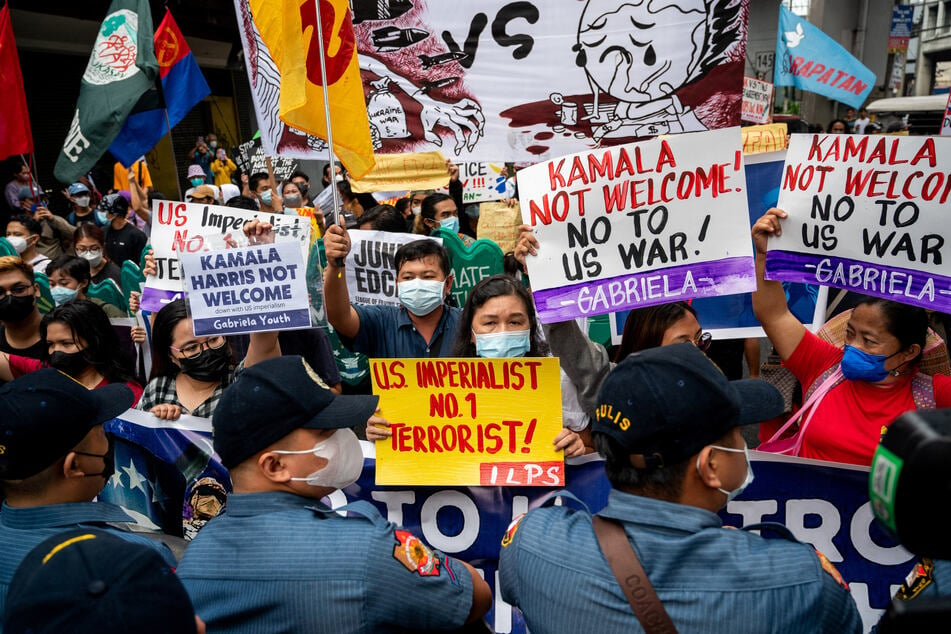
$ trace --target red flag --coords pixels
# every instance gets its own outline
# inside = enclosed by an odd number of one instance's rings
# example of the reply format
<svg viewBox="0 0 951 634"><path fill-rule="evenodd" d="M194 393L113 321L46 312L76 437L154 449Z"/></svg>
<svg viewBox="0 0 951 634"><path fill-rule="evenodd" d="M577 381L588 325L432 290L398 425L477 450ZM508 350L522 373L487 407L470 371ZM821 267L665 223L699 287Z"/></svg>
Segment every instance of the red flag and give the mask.
<svg viewBox="0 0 951 634"><path fill-rule="evenodd" d="M27 105L8 5L4 4L0 12L0 86L5 87L5 96L0 101L0 159L15 154L28 154L33 152L33 144Z"/></svg>

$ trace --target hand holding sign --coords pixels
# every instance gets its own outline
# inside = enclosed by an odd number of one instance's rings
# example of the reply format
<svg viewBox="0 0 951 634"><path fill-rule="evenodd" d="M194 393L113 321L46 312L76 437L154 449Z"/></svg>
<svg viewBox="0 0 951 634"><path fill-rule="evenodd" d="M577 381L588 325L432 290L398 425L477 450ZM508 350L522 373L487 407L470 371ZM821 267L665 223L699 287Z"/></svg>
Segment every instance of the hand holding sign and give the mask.
<svg viewBox="0 0 951 634"><path fill-rule="evenodd" d="M782 235L782 222L788 215L785 211L777 208L772 208L756 221L752 229L752 234L756 251L758 255L766 255L768 242L769 237L773 236L778 237Z"/></svg>

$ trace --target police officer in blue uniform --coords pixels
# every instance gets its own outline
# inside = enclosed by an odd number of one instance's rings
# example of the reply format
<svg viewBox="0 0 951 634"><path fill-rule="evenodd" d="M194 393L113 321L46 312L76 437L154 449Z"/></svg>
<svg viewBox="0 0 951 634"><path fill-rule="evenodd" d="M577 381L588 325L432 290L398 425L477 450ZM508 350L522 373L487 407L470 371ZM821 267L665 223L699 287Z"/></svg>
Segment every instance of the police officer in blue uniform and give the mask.
<svg viewBox="0 0 951 634"><path fill-rule="evenodd" d="M350 427L366 422L376 409L377 396L336 396L299 356L287 356L265 361L245 370L223 394L213 417L215 449L231 474L234 490L223 513L209 522L190 543L177 570L199 615L213 632L303 632L354 633L457 628L481 618L491 605L491 594L486 584L471 566L433 550L415 536L387 522L371 504L357 501L335 512L321 502L324 497L357 481L363 466L362 446Z"/></svg>
<svg viewBox="0 0 951 634"><path fill-rule="evenodd" d="M592 431L612 488L600 517L624 529L619 543L629 542L673 627L682 633L860 632L863 626L852 598L834 568L808 545L724 528L716 512L743 490L753 477L740 427L774 417L783 411L783 400L776 389L760 380L729 381L694 345L685 343L635 353L611 371L601 390ZM572 508L567 504L537 508L513 524L503 539L500 560L502 599L520 608L532 634L592 631L608 634L645 631L603 554L589 512Z"/></svg>

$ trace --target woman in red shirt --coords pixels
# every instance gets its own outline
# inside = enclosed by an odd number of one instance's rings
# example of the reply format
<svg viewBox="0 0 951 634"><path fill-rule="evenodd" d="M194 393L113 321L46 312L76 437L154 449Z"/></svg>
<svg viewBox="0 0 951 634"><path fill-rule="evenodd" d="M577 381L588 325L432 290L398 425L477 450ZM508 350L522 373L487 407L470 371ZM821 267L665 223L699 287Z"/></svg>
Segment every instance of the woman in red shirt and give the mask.
<svg viewBox="0 0 951 634"><path fill-rule="evenodd" d="M130 365L121 352L119 340L106 315L100 307L88 300L74 300L55 308L41 319L40 338L47 343L47 352L41 360L0 353L0 380L8 381L43 367L52 367L68 375L89 389L112 383L124 383L133 390L136 403L142 394L142 387L134 380Z"/></svg>
<svg viewBox="0 0 951 634"><path fill-rule="evenodd" d="M801 457L863 465L869 465L884 428L902 413L917 409L912 386L925 345L928 327L927 315L923 309L877 298L867 298L857 305L850 316L846 330L844 350L820 339L804 327L789 309L781 282L764 280L768 236L780 235L786 211L771 209L753 225L752 232L756 249L757 290L753 295L753 308L768 337L786 365L806 389L828 370L839 364L844 378L803 415L802 421L812 416L802 436ZM951 407L951 377L939 375L923 377L931 380L936 407Z"/></svg>

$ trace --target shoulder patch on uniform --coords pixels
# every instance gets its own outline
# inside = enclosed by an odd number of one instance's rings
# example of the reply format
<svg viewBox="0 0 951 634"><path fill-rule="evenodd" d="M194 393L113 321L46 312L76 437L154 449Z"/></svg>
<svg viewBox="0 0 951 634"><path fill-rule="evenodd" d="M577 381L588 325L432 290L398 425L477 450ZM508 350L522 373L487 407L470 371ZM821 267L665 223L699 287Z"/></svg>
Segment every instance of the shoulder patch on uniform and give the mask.
<svg viewBox="0 0 951 634"><path fill-rule="evenodd" d="M505 532L501 541L501 547L508 547L511 543L513 538L526 514L524 513L515 518L510 524Z"/></svg>
<svg viewBox="0 0 951 634"><path fill-rule="evenodd" d="M849 587L839 572L826 556L818 550L815 550L816 554L819 559L822 569L832 577L836 582L839 585L843 588L848 591Z"/></svg>
<svg viewBox="0 0 951 634"><path fill-rule="evenodd" d="M897 598L904 600L914 599L926 588L933 583L933 563L931 559L923 558L918 562L896 594Z"/></svg>
<svg viewBox="0 0 951 634"><path fill-rule="evenodd" d="M440 562L433 552L418 538L408 531L396 530L393 534L397 540L393 553L394 558L401 563L410 571L415 571L421 576L438 576Z"/></svg>

